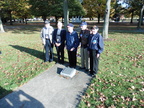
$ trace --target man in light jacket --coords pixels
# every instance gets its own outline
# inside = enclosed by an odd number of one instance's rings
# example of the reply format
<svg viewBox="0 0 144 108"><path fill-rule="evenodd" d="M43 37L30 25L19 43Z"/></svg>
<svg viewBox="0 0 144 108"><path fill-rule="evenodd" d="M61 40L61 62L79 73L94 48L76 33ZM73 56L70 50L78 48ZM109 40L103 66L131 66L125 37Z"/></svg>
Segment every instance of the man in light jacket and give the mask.
<svg viewBox="0 0 144 108"><path fill-rule="evenodd" d="M42 42L44 46L46 52L45 53L45 60L43 61L48 62L48 61L51 62L53 61L53 43L52 38L53 40L52 35L54 30L52 26L50 26L50 22L48 21L43 22L45 23L45 25L42 29L41 32L41 36Z"/></svg>

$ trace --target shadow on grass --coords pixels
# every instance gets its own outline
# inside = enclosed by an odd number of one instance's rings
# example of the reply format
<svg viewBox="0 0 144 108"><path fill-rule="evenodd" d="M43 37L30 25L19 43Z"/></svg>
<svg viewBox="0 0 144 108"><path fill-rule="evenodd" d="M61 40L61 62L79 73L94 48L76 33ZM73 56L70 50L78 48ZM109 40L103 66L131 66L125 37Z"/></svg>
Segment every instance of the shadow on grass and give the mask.
<svg viewBox="0 0 144 108"><path fill-rule="evenodd" d="M41 59L42 60L46 59L45 58L44 48L43 51L43 52L33 49L24 47L23 46L15 45L8 45L16 49L22 51L20 52L24 52L36 57L37 58ZM56 58L56 54L54 54L54 59L53 57L54 61L58 60Z"/></svg>
<svg viewBox="0 0 144 108"><path fill-rule="evenodd" d="M33 97L32 97L24 92L25 91L19 90L17 91L15 91L5 97L0 100L0 107L3 108L33 108L31 107L36 108L44 108L44 105L39 101Z"/></svg>
<svg viewBox="0 0 144 108"><path fill-rule="evenodd" d="M36 57L40 59L44 60L44 52L39 51L34 49L28 48L22 46L16 45L8 45L16 49L22 51L20 52L24 52Z"/></svg>

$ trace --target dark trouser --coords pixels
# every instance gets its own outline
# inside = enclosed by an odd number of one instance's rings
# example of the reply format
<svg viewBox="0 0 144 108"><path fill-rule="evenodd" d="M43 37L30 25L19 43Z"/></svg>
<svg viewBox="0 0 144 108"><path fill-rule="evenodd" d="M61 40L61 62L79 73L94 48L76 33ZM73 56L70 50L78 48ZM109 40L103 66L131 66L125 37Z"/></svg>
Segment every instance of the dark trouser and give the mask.
<svg viewBox="0 0 144 108"><path fill-rule="evenodd" d="M46 50L45 57L45 62L49 61L49 62L53 61L53 47L49 39L46 40L45 49Z"/></svg>
<svg viewBox="0 0 144 108"><path fill-rule="evenodd" d="M76 51L68 51L68 56L69 62L69 66L75 68L76 66L77 59L76 56Z"/></svg>
<svg viewBox="0 0 144 108"><path fill-rule="evenodd" d="M97 58L97 51L95 50L90 50L90 74L97 74L98 70L99 60L99 58Z"/></svg>
<svg viewBox="0 0 144 108"><path fill-rule="evenodd" d="M57 62L62 63L64 63L64 45L60 45L58 48L56 45L57 56L58 58L57 57Z"/></svg>

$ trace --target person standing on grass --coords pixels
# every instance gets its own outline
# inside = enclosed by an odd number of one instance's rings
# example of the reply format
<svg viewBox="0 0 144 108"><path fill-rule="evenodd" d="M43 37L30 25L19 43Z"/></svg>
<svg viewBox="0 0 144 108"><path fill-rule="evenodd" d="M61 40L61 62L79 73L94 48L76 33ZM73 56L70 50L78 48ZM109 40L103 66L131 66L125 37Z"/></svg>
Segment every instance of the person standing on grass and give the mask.
<svg viewBox="0 0 144 108"><path fill-rule="evenodd" d="M64 50L65 44L66 34L66 30L62 29L62 25L64 25L60 22L58 22L57 25L57 29L54 30L53 35L53 42L56 48L57 54L57 63L59 63L63 64L64 62Z"/></svg>
<svg viewBox="0 0 144 108"><path fill-rule="evenodd" d="M86 69L87 72L89 68L88 63L89 56L88 55L88 38L90 34L90 32L87 28L87 23L85 22L81 22L83 23L79 26L81 26L81 30L79 35L81 44L80 52L81 56L81 65L80 69Z"/></svg>
<svg viewBox="0 0 144 108"><path fill-rule="evenodd" d="M76 59L77 49L78 45L79 47L79 42L78 33L77 32L73 30L74 26L74 25L70 23L67 25L68 31L66 34L66 48L68 52L69 67L74 68L76 68L77 58Z"/></svg>
<svg viewBox="0 0 144 108"><path fill-rule="evenodd" d="M52 62L53 60L53 45L52 38L53 30L54 30L52 26L50 26L50 22L48 21L43 22L45 23L45 26L42 28L41 33L42 45L43 43L46 52L45 53L45 58L44 62L49 62L47 61Z"/></svg>
<svg viewBox="0 0 144 108"><path fill-rule="evenodd" d="M99 28L97 26L93 26L92 31L92 33L89 38L89 45L88 49L89 47L90 59L90 74L93 75L97 74L98 70L98 67L100 55L103 51L104 49L103 37L98 33Z"/></svg>

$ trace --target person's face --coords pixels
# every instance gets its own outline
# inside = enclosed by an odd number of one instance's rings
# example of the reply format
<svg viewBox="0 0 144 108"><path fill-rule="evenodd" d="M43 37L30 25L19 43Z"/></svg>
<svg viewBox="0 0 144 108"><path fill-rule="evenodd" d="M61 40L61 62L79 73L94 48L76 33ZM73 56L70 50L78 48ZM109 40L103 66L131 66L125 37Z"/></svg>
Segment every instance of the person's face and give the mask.
<svg viewBox="0 0 144 108"><path fill-rule="evenodd" d="M98 31L98 29L92 29L92 34L96 34Z"/></svg>
<svg viewBox="0 0 144 108"><path fill-rule="evenodd" d="M62 23L58 23L57 26L58 29L61 29L62 27Z"/></svg>
<svg viewBox="0 0 144 108"><path fill-rule="evenodd" d="M45 24L45 26L47 29L50 25L51 24Z"/></svg>
<svg viewBox="0 0 144 108"><path fill-rule="evenodd" d="M81 26L81 28L82 30L86 30L87 29L87 25L85 25Z"/></svg>
<svg viewBox="0 0 144 108"><path fill-rule="evenodd" d="M67 26L69 27L67 27L69 32L72 33L73 31L73 27Z"/></svg>

